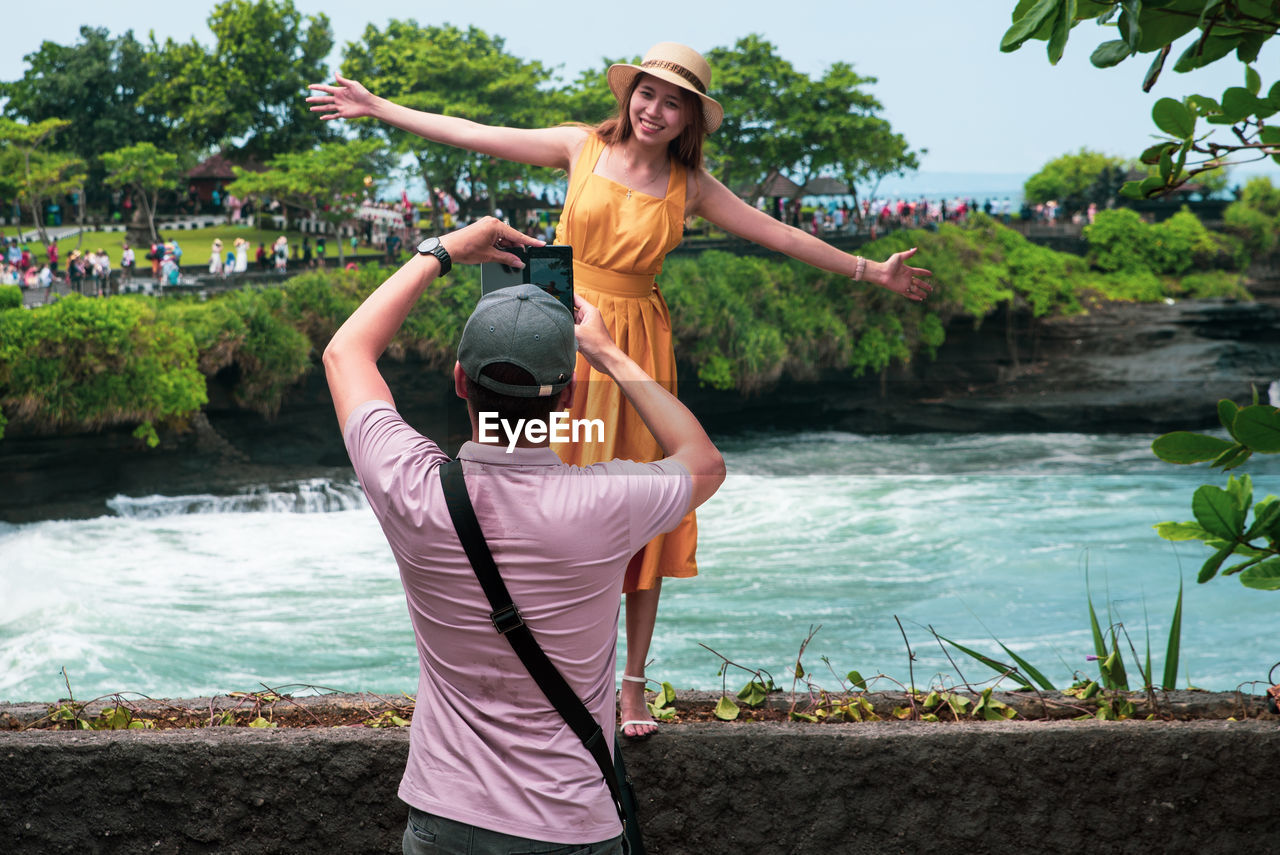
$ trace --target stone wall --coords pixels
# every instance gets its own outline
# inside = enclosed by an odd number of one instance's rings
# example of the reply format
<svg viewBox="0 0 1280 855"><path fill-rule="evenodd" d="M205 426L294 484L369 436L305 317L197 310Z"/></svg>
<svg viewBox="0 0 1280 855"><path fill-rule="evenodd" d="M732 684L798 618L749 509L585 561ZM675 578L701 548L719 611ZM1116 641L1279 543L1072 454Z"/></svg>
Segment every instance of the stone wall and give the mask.
<svg viewBox="0 0 1280 855"><path fill-rule="evenodd" d="M1271 851L1280 831L1280 810L1271 781L1280 762L1280 732L1272 720L1196 722L1053 722L952 724L693 724L669 726L648 742L626 745L627 762L638 785L647 841L652 855L743 853L1105 852L1222 853ZM398 853L406 812L395 796L409 741L404 729L213 730L0 733L0 852L25 853Z"/></svg>

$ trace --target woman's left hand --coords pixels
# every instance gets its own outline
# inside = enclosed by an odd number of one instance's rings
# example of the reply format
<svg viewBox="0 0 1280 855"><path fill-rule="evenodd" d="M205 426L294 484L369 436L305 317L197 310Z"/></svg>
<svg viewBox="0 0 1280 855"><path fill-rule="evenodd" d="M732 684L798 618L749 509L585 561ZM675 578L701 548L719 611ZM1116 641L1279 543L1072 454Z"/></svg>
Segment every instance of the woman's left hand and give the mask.
<svg viewBox="0 0 1280 855"><path fill-rule="evenodd" d="M929 270L910 266L906 263L919 249L913 248L893 255L881 265L881 284L887 289L919 303L929 296L934 288L928 279L933 274Z"/></svg>

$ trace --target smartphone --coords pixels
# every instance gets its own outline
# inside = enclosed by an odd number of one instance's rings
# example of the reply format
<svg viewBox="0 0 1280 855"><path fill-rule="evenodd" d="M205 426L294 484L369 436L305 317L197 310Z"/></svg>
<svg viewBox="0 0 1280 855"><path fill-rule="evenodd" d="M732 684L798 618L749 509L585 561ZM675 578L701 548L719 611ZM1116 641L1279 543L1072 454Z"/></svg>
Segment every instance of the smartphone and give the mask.
<svg viewBox="0 0 1280 855"><path fill-rule="evenodd" d="M560 301L573 315L574 309L572 247L568 245L548 245L540 247L528 247L526 251L527 258L523 281L536 285Z"/></svg>
<svg viewBox="0 0 1280 855"><path fill-rule="evenodd" d="M559 300L572 314L574 310L573 301L573 278L572 247L567 245L550 245L539 247L516 247L508 250L525 262L525 268L516 268L495 262L481 264L481 294L486 294L492 291L518 284L535 284Z"/></svg>

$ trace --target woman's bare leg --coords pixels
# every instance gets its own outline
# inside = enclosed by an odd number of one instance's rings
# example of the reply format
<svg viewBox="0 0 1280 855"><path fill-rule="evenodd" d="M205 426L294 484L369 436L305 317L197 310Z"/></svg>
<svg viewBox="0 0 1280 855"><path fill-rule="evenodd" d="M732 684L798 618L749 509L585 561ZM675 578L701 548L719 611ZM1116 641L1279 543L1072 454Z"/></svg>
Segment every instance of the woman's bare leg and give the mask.
<svg viewBox="0 0 1280 855"><path fill-rule="evenodd" d="M636 591L625 595L627 648L626 663L624 674L635 677L644 677L645 666L655 626L661 585L660 577L651 589ZM621 721L653 721L645 702L643 683L625 680L621 682L620 699ZM656 724L644 725L631 725L624 728L623 735L630 737L641 737L649 735L657 730Z"/></svg>

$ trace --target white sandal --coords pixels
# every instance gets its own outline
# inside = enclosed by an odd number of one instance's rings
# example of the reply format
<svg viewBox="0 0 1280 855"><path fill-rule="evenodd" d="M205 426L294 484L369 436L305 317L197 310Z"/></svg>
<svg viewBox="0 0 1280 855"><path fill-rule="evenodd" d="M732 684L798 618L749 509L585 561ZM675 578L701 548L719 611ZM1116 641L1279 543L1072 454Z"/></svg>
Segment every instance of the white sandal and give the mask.
<svg viewBox="0 0 1280 855"><path fill-rule="evenodd" d="M651 719L644 720L629 720L621 722L620 727L620 732L623 737L630 740L643 740L648 738L655 733L658 725L658 721ZM633 735L629 735L625 733L626 728L631 726L652 726L654 730L643 734ZM644 677L623 674L621 679L627 682L647 684L648 680Z"/></svg>

